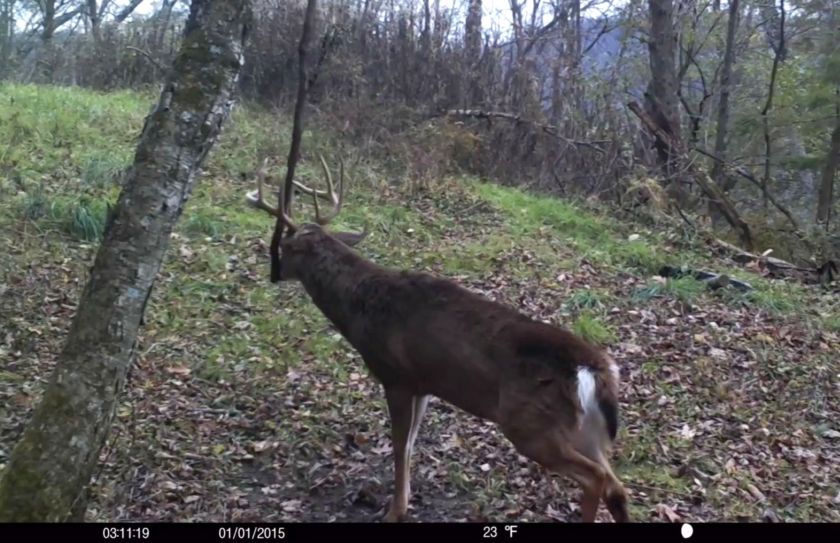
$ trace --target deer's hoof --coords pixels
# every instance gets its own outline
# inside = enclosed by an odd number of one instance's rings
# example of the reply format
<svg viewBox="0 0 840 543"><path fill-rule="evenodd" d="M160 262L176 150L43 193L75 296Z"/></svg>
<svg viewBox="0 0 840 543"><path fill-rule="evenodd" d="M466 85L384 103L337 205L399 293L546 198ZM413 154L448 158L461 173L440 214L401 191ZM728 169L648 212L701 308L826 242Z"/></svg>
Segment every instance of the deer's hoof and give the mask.
<svg viewBox="0 0 840 543"><path fill-rule="evenodd" d="M382 523L392 523L403 522L407 520L407 511L399 512L393 508L389 508L388 512L382 518Z"/></svg>
<svg viewBox="0 0 840 543"><path fill-rule="evenodd" d="M400 515L389 511L382 519L382 523L393 523L404 522L406 518L406 515Z"/></svg>

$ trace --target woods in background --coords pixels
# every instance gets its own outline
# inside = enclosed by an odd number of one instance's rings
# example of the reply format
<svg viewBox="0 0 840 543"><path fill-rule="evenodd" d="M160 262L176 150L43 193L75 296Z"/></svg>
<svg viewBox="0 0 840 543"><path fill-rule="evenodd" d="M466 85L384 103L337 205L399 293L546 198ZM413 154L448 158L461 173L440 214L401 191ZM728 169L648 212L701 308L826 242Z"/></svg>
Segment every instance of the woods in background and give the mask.
<svg viewBox="0 0 840 543"><path fill-rule="evenodd" d="M379 157L397 156L429 180L456 168L514 184L531 184L552 192L593 196L629 207L661 198L649 192L660 189L694 226L708 217L715 224L729 224L744 248L774 248L781 257L818 264L837 253L837 228L832 216L840 138L840 63L838 4L833 0L711 1L512 0L492 2L477 0L325 0L319 8L307 81L313 114ZM48 1L0 0L0 76L16 80L80 85L102 89L158 84L176 52L187 3L175 1ZM297 86L296 49L305 7L304 1L256 0L253 32L240 85L245 96L270 104L291 105ZM640 104L641 119L628 104Z"/></svg>

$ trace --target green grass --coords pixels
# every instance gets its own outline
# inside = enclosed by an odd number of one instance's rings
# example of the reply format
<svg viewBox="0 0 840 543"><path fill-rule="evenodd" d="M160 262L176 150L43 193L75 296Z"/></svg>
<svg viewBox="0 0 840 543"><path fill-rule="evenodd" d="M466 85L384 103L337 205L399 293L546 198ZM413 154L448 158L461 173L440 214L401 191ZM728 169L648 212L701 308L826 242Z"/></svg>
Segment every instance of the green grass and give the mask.
<svg viewBox="0 0 840 543"><path fill-rule="evenodd" d="M81 160L81 184L98 189L102 189L117 184L123 171L131 164L131 157L125 153L113 154L102 152L93 152Z"/></svg>
<svg viewBox="0 0 840 543"><path fill-rule="evenodd" d="M60 232L80 241L88 242L99 241L103 234L108 213L112 205L110 201L100 198L82 195L76 198L70 197L58 197L50 198L43 192L37 189L17 200L20 216L36 225L39 230L45 232Z"/></svg>
<svg viewBox="0 0 840 543"><path fill-rule="evenodd" d="M655 245L641 238L629 242L624 233L626 227L605 216L599 216L583 210L574 204L554 198L527 193L519 189L486 183L475 186L478 194L496 206L506 217L508 230L515 239L531 239L536 237L559 251L571 251L598 264L615 268L624 268L653 273L665 262Z"/></svg>
<svg viewBox="0 0 840 543"><path fill-rule="evenodd" d="M365 253L386 265L424 269L431 268L452 276L481 278L489 274L502 274L515 280L545 279L586 262L600 269L650 277L665 263L702 267L703 257L690 251L675 256L664 249L659 234L623 224L610 217L587 211L575 204L469 178L455 179L439 193L439 211L460 199L489 203L502 225L466 241L458 239L459 221L466 217L442 212L431 218L411 205L375 197L380 175L370 163L347 166L349 201L334 227L359 230L366 224L371 234ZM118 180L131 162L140 128L155 99L152 94L131 92L100 93L77 89L0 84L0 133L0 198L0 216L11 222L23 220L41 233L58 233L77 241L94 242L101 239L109 208L119 192ZM272 111L251 107L237 107L205 169L208 181L200 180L177 231L193 243L208 241L215 243L269 236L271 220L242 205L242 194L252 186L257 157L266 154L276 158L269 181L277 185L283 176L282 151L288 143L289 126L285 118ZM664 296L692 304L704 296L718 296L734 306L745 306L776 313L788 313L802 306L808 294L801 286L772 284L740 269L715 270L750 281L756 289L745 294L729 289L706 294L703 284L687 278L661 282L649 281L631 293L632 304ZM300 175L306 182L317 182L322 174L315 153L335 158L337 141L331 133L310 129ZM576 289L562 304L571 313L603 311L606 305L617 301L600 289ZM214 273L225 272L228 256L221 247L207 251L191 267ZM610 336L584 315L576 326L599 341L607 341ZM829 311L814 318L829 329L838 328L838 316Z"/></svg>
<svg viewBox="0 0 840 543"><path fill-rule="evenodd" d="M224 224L219 218L217 213L204 208L199 208L193 210L186 218L182 229L190 234L206 236L212 240L218 240L224 229Z"/></svg>
<svg viewBox="0 0 840 543"><path fill-rule="evenodd" d="M37 181L43 176L64 178L78 176L85 170L87 179L98 182L109 172L113 172L130 163L131 153L145 115L149 112L152 101L151 95L134 92L119 92L104 94L72 88L47 87L3 84L0 88L0 164L16 173L24 184Z"/></svg>
<svg viewBox="0 0 840 543"><path fill-rule="evenodd" d="M583 309L601 309L605 304L607 296L603 293L587 289L576 291L569 296L564 304L566 308L573 311L577 311Z"/></svg>
<svg viewBox="0 0 840 543"><path fill-rule="evenodd" d="M840 315L828 315L823 319L823 323L825 327L825 329L831 332L840 332Z"/></svg>
<svg viewBox="0 0 840 543"><path fill-rule="evenodd" d="M349 202L335 227L357 229L366 224L381 244L370 249L380 262L396 266L433 267L440 263L444 273L477 277L498 271L524 280L545 269L570 269L580 257L599 267L649 275L669 260L656 233L641 231L629 242L627 226L606 216L593 214L571 203L467 178L458 180L460 191L488 202L501 216L505 227L475 241L443 243L436 241L456 224L446 214L426 222L421 214L409 207L386 202L371 202L368 183L379 176L366 164L346 171L350 186ZM16 205L0 207L1 211L34 223L39 231L60 232L80 241L95 241L101 238L109 203L115 200L121 175L130 163L140 128L155 99L152 94L129 92L103 94L84 90L26 85L1 85L0 102L11 106L0 109L0 161L6 174L0 181L0 194L12 195ZM242 195L252 184L258 155L281 157L288 140L288 122L274 111L245 107L236 109L207 167L207 176L225 181L224 190L200 183L178 229L191 238L217 240L265 234L270 221L242 205ZM755 292L745 296L728 296L732 304L747 304L770 311L785 312L794 308L800 295L791 289L765 288L759 283ZM314 158L316 151L334 158L335 139L329 133L307 130L309 156L301 164L300 177L310 183L321 178L320 166ZM665 294L684 301L694 300L703 290L691 280L677 280L662 287L653 285L634 294L637 301ZM598 308L598 294L586 293L567 302L568 309ZM279 184L284 168L272 166L269 180ZM681 254L681 265L698 261L697 254ZM532 258L518 261L516 254L526 251ZM417 250L415 242L428 249Z"/></svg>
<svg viewBox="0 0 840 543"><path fill-rule="evenodd" d="M689 304L694 303L706 290L706 286L703 282L698 281L691 277L676 278L678 279L652 280L645 285L634 289L632 296L632 301L639 303L644 303L658 297L668 297Z"/></svg>
<svg viewBox="0 0 840 543"><path fill-rule="evenodd" d="M614 342L616 338L615 333L610 326L602 322L596 317L588 312L584 312L573 322L572 329L576 334L593 343L603 345Z"/></svg>
<svg viewBox="0 0 840 543"><path fill-rule="evenodd" d="M565 240L577 244L587 243L594 244L612 242L609 227L596 217L585 213L570 203L561 200L529 194L521 190L488 183L483 183L476 186L479 195L500 209L505 214L510 232L517 237L531 237L536 232L550 237L553 242L560 243ZM542 229L549 226L550 230Z"/></svg>
<svg viewBox="0 0 840 543"><path fill-rule="evenodd" d="M620 223L610 216L570 203L464 177L439 180L441 186L417 197L395 184L390 195L382 195L383 177L376 163L348 161L348 202L333 228L359 230L366 224L370 233L360 252L379 263L403 269L424 269L489 285L515 305L523 294L522 310L568 319L570 329L589 340L613 348L646 331L623 312L660 305L670 312L675 300L691 306L723 302L752 313L793 314L813 321L815 330L840 331L837 309L816 303L812 291L800 285L767 281L743 269L729 269L698 251L676 252L659 233ZM236 109L207 163L173 237L146 316L140 348L144 367L184 365L207 383L236 382L242 375L257 376L267 387L285 383L289 372L318 375L322 383L340 383L321 397L305 398L308 433L293 433L285 420L277 423L277 433L313 454L344 439L320 405L339 405L336 421L358 409L386 411L349 379L354 372L368 378L359 361L297 285L268 283L265 242L270 238L272 219L243 205L243 193L252 187L257 156L268 151L282 164L290 129L287 120L271 111L242 107ZM108 207L117 199L120 177L131 162L140 129L155 97L142 93L101 94L77 89L0 85L0 250L11 257L0 261L0 285L24 285L31 262L43 262L69 299L76 299L107 219ZM659 412L658 397L666 395L689 421L704 383L692 382L704 357L680 365L671 355L650 352L625 362L632 379L652 388L649 397L627 411L642 410L643 425L622 426L621 453L615 469L631 488L645 489L651 499L632 503L637 518L649 518L650 503L666 502L670 493L690 493L692 483L672 466L661 468L662 444L682 457L690 456L693 442L674 437L675 429L643 418ZM749 281L755 290L744 294L729 288L712 292L691 278L661 281L652 277L662 264L710 269ZM786 383L805 386L815 364L832 365L831 353L808 364L784 365L772 344L749 346L757 366ZM504 480L495 464L491 475L478 475L470 466L445 461L449 486L467 494L482 486L482 503L490 503L504 492ZM339 153L335 135L314 128L306 134L300 179L317 183L321 174L316 152L335 158ZM235 406L236 398L207 398L211 406ZM283 167L273 165L270 175L275 186L283 176ZM220 439L217 457L230 455L231 444ZM61 336L48 327L33 342ZM820 404L831 401L814 395L814 413L828 409ZM745 410L726 414L746 420L756 413ZM308 203L303 202L295 217L309 217ZM669 382L677 371L684 380ZM708 332L712 342L726 340ZM711 473L720 465L701 468ZM37 326L23 321L21 329Z"/></svg>

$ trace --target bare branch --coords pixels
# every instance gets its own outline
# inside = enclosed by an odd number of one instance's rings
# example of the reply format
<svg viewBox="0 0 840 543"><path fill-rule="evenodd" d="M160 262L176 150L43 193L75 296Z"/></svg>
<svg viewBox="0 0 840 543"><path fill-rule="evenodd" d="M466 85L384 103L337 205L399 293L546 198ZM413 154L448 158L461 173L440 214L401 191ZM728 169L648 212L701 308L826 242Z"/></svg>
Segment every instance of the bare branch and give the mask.
<svg viewBox="0 0 840 543"><path fill-rule="evenodd" d="M167 68L162 65L155 59L153 57L149 52L139 48L132 46L126 46L126 49L134 51L142 55L151 63L158 69L165 72Z"/></svg>
<svg viewBox="0 0 840 543"><path fill-rule="evenodd" d="M752 183L760 189L763 190L762 182L755 178L756 177L746 170L728 163L721 158L710 152L700 147L694 147L692 150L713 160L719 163L724 167L732 171ZM768 191L767 195L769 200L778 210L784 214L797 232L801 231L801 227L790 211L773 197Z"/></svg>
<svg viewBox="0 0 840 543"><path fill-rule="evenodd" d="M570 139L560 134L557 127L524 119L519 115L507 112L489 111L474 109L465 109L461 110L449 110L446 114L450 116L480 118L488 119L497 118L505 119L517 123L527 124L534 127L542 131L548 135L558 139L570 145L588 147L600 153L604 154L605 150L597 145L611 143L610 140L597 140L587 141Z"/></svg>
<svg viewBox="0 0 840 543"><path fill-rule="evenodd" d="M131 2L127 5L119 12L115 16L114 20L118 24L122 22L132 14L135 10L144 0L131 0Z"/></svg>

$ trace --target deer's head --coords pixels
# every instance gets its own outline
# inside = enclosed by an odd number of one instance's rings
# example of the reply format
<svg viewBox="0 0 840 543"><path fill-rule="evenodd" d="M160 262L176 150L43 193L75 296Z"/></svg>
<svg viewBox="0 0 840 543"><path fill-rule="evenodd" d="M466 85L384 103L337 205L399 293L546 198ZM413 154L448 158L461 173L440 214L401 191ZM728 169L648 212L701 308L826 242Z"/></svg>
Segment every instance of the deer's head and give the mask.
<svg viewBox="0 0 840 543"><path fill-rule="evenodd" d="M327 232L324 227L341 211L344 194L344 167L341 161L339 167L340 173L337 192L329 169L323 157L319 157L327 184L327 191L311 188L293 180L280 190L277 208L269 204L263 199L263 188L269 159L265 159L257 174L258 190L247 193L246 199L249 205L265 211L278 220L275 235L280 235L279 242L278 260L272 264L276 269L272 275L272 280L299 280L320 253L327 254L338 242L352 247L364 239L367 232L358 233L344 232ZM296 192L312 196L315 212L315 223L308 223L298 226L292 219L292 204ZM319 199L329 202L330 209L323 214L320 207Z"/></svg>

